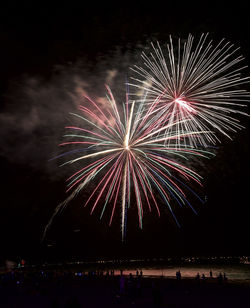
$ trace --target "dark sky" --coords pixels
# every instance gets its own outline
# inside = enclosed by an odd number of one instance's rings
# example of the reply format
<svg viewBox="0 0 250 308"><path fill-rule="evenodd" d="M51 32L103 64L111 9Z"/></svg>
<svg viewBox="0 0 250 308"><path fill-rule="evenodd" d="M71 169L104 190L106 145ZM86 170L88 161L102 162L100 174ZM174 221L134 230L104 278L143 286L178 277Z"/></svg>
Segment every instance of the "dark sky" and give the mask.
<svg viewBox="0 0 250 308"><path fill-rule="evenodd" d="M210 37L218 40L224 37L240 47L246 64L250 64L250 25L246 7L237 2L237 6L215 7L206 3L199 6L181 6L164 0L165 7L157 3L131 5L127 1L119 7L107 4L103 5L68 2L48 5L34 1L10 1L0 9L0 127L1 198L0 239L1 260L8 258L25 258L31 261L44 259L87 258L154 257L189 255L235 255L250 254L249 239L250 234L249 179L249 119L239 118L247 128L233 135L233 141L223 139L215 158L203 164L197 169L204 177L202 194L206 196L206 205L197 205L198 216L188 210L177 211L183 228L178 229L167 212L159 220L154 213L146 215L142 232L138 229L136 211L131 208L126 243L120 241L119 212L114 223L110 228L107 220L99 221L97 215L89 215L89 208L83 208L79 197L65 212L56 218L45 242L39 243L43 230L54 209L65 197L65 179L68 173L58 168L58 162L48 162L55 154L66 124L70 121L68 113L75 111L77 98L83 89L94 96L103 96L103 84L109 81L116 94L122 89L130 67L137 60L144 47L152 40L165 41L170 33L175 37L186 37L188 33L199 36L203 32L210 32ZM244 73L249 75L249 69Z"/></svg>

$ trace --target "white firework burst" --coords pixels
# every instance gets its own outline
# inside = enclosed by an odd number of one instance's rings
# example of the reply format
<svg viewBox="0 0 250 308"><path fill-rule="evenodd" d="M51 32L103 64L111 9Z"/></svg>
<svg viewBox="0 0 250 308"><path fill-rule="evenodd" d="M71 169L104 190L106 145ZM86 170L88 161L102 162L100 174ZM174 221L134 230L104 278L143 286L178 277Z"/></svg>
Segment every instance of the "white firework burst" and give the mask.
<svg viewBox="0 0 250 308"><path fill-rule="evenodd" d="M249 82L249 77L242 77L242 70L247 67L240 64L244 58L242 55L237 56L238 48L223 39L218 43L214 45L212 40L208 40L208 34L202 34L197 43L194 43L194 38L191 34L183 44L180 38L175 48L171 36L165 49L161 48L159 42L152 44L152 50L149 55L142 53L142 58L145 63L141 66L135 66L131 68L136 75L129 84L135 88L134 94L137 101L141 101L142 94L144 95L143 99L148 106L151 114L155 112L155 116L160 118L162 125L176 121L182 123L179 128L181 131L207 131L207 133L194 140L191 136L188 142L192 145L200 144L206 146L209 144L215 144L219 139L215 133L219 132L230 138L230 133L234 132L243 127L235 116L236 114L247 115L244 109L249 101L250 93L245 89L240 88L242 85ZM188 119L188 121L181 122L184 119Z"/></svg>

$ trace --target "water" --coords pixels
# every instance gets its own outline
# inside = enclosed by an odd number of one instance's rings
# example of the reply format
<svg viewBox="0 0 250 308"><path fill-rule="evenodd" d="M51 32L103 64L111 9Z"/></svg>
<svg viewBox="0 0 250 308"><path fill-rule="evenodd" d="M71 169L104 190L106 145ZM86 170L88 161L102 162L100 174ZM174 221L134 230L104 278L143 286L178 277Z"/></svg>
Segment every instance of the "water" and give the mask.
<svg viewBox="0 0 250 308"><path fill-rule="evenodd" d="M162 267L128 268L122 271L124 275L128 275L131 273L136 276L136 270L142 270L144 276L162 276L172 278L176 277L176 272L180 270L183 278L193 278L199 273L200 275L205 274L206 277L210 277L209 276L210 269L212 271L213 277L217 277L221 273L225 273L228 278L233 280L237 279L246 280L250 279L250 264L230 265L216 265L188 265L176 266ZM120 274L120 270L116 269L114 274Z"/></svg>

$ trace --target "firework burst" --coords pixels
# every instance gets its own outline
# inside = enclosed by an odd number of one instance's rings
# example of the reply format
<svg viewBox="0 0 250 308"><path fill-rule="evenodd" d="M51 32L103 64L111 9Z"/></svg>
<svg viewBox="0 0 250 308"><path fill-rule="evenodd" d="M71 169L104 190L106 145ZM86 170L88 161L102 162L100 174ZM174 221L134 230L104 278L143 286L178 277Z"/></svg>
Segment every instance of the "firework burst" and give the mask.
<svg viewBox="0 0 250 308"><path fill-rule="evenodd" d="M84 201L85 206L91 203L91 215L98 204L102 204L101 219L108 204L112 207L109 224L111 224L116 209L120 204L122 240L124 239L126 230L127 211L130 206L132 194L135 200L138 212L139 225L141 229L145 205L150 210L153 205L160 217L160 210L155 193L157 191L178 225L179 225L172 208L171 203L174 199L180 206L187 205L195 211L187 199L185 191L190 191L198 198L200 197L186 185L190 182L196 182L201 186L201 177L194 171L182 164L180 160L187 161L190 156L208 157L210 153L182 145L181 141L191 136L199 136L202 132L184 132L174 128L182 123L173 121L169 124L160 125L157 117L144 108L144 103L138 104L128 101L128 94L126 102L123 106L123 112L120 112L109 87L107 87L107 105L103 110L91 98L85 97L91 107L79 106L81 114L71 114L82 122L82 126L67 126L69 133L65 135L66 141L59 145L63 147L73 147L75 148L59 156L74 155L71 159L63 163L63 165L73 165L77 162L83 165L67 179L67 188L68 198L57 207L45 230L45 235L55 215L67 206L67 205L81 190L86 197L86 187L91 181L95 182L95 187L88 198ZM169 134L164 133L168 130Z"/></svg>
<svg viewBox="0 0 250 308"><path fill-rule="evenodd" d="M143 51L142 58L144 62L144 66L135 66L131 69L135 72L138 77L132 77L133 82L129 84L136 88L136 101L141 101L141 98L138 99L138 93L146 93L147 97L145 102L150 110L150 114L154 112L161 120L162 124L169 123L180 122L179 128L183 131L207 131L207 133L194 138L190 135L188 144L194 145L201 144L205 146L209 144L214 144L219 140L213 132L217 131L230 138L231 133L243 127L235 116L235 114L241 114L246 115L242 108L249 102L249 92L240 88L243 84L249 82L249 77L241 78L241 73L245 66L241 66L243 56L236 56L239 48L235 48L233 44L221 40L215 47L212 40L208 41L208 34L202 34L197 44L194 43L194 38L191 34L184 43L179 39L175 47L170 35L170 40L165 49L161 48L158 41L156 45L152 44L152 52L147 56ZM172 126L165 131L167 135ZM186 122L182 122L183 119L190 119Z"/></svg>

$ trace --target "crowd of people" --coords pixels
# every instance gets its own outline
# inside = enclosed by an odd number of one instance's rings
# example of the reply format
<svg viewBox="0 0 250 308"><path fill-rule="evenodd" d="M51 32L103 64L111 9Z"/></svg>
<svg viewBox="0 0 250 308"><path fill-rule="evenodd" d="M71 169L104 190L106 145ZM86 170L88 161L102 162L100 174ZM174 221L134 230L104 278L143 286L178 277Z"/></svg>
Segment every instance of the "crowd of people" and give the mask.
<svg viewBox="0 0 250 308"><path fill-rule="evenodd" d="M147 289L151 295L151 300L155 306L161 306L164 293L162 289L163 282L165 277L158 277L158 279L150 279L150 277L144 276L143 271L138 269L134 274L122 271L112 270L93 270L82 272L84 271L62 270L31 270L19 269L0 274L0 293L5 292L8 288L14 290L22 289L23 286L29 287L34 293L41 294L42 292L43 286L52 284L57 286L74 284L79 282L86 286L91 285L96 286L99 282L105 281L105 284L112 282L112 288L115 289L116 299L119 302L128 300L130 303L134 303L145 295L145 287L147 284ZM227 277L225 273L219 273L219 275L214 276L211 270L207 278L204 273L197 273L196 277L194 277L193 281L197 280L204 281L208 279L220 282L227 281ZM181 271L179 269L176 273L177 284L183 279ZM55 299L51 304L51 307L57 307ZM77 302L71 298L68 302ZM78 307L77 304L73 305L68 307Z"/></svg>
<svg viewBox="0 0 250 308"><path fill-rule="evenodd" d="M219 274L215 277L214 278L213 273L211 269L209 272L209 276L206 276L203 272L201 275L198 271L195 277L195 279L199 281L199 280L203 280L204 281L208 278L212 279L215 278L220 282L226 282L228 279L225 272L222 274L220 271ZM176 278L177 280L181 280L182 274L181 276L181 272L179 269L176 273Z"/></svg>

